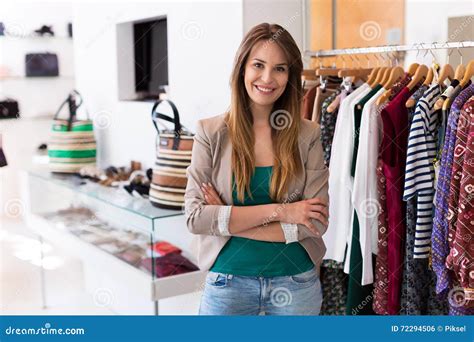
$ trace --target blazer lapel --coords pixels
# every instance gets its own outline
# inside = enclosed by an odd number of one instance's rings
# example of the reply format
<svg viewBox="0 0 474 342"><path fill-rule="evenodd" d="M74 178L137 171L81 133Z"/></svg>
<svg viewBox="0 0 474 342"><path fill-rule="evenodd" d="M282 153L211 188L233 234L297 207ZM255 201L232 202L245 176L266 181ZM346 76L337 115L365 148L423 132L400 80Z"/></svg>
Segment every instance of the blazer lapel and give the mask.
<svg viewBox="0 0 474 342"><path fill-rule="evenodd" d="M216 152L219 156L218 159L220 164L218 170L216 177L219 188L223 192L219 194L222 200L228 205L233 205L232 190L232 173L231 166L232 152L232 148L227 129L226 127L220 131L220 142Z"/></svg>

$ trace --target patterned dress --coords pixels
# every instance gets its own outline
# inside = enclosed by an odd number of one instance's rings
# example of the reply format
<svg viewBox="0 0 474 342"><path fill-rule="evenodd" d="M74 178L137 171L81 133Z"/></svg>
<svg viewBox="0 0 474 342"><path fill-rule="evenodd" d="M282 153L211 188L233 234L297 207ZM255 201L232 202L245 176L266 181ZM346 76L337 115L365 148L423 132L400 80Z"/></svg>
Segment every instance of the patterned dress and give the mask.
<svg viewBox="0 0 474 342"><path fill-rule="evenodd" d="M445 315L448 311L446 298L440 298L436 296L435 287L435 273L430 269L428 259L422 259L414 258L415 236L416 230L417 208L417 195L407 200L407 221L406 242L403 273L400 315ZM411 97L417 102L428 88L427 86L421 86ZM415 113L415 106L409 109L409 121L411 122Z"/></svg>
<svg viewBox="0 0 474 342"><path fill-rule="evenodd" d="M345 315L347 292L348 277L343 271L343 264L332 260L323 260L320 277L323 295L323 300L320 315ZM337 110L332 113L327 113L327 108L334 100L338 94L334 93L323 102L321 110L321 139L323 148L325 165L329 167L329 163L331 154L331 148L338 114Z"/></svg>

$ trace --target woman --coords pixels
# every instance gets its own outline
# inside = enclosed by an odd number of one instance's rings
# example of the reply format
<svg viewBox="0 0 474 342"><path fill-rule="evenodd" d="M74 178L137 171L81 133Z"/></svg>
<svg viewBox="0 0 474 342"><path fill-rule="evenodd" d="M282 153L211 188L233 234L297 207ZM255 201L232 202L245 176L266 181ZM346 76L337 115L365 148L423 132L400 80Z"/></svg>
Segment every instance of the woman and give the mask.
<svg viewBox="0 0 474 342"><path fill-rule="evenodd" d="M328 222L328 169L324 167L319 125L300 118L302 60L300 52L291 35L281 26L264 23L252 28L244 38L237 53L231 78L231 105L228 113L198 121L191 163L187 171L188 183L185 195L186 220L189 230L197 235L198 263L200 268L209 270L200 308L201 315L297 315L319 314L322 298L318 272L325 249L321 236L325 232Z"/></svg>

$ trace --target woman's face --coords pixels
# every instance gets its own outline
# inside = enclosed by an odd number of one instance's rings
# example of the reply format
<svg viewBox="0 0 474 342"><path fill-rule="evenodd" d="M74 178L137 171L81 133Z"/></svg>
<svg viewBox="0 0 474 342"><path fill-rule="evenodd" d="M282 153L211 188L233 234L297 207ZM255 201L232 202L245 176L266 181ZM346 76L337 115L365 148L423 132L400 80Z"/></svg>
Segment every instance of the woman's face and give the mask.
<svg viewBox="0 0 474 342"><path fill-rule="evenodd" d="M271 106L281 95L284 91L288 81L289 73L289 68L287 59L282 49L275 43L268 41L260 41L254 45L246 62L244 76L244 81L246 90L253 104L266 107Z"/></svg>

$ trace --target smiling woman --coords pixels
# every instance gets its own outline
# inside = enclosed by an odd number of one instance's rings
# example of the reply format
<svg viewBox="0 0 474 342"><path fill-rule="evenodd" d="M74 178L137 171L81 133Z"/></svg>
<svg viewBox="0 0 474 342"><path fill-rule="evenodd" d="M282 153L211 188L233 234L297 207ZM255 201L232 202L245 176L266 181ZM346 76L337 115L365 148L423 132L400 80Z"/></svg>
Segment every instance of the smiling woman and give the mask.
<svg viewBox="0 0 474 342"><path fill-rule="evenodd" d="M200 269L209 269L200 309L201 315L256 315L262 313L270 315L319 314L322 298L318 269L326 248L321 238L328 224L327 189L328 169L324 166L319 127L315 124L300 118L302 60L300 52L291 35L280 25L263 23L252 28L244 38L237 53L231 78L231 104L228 113L199 121L194 143L191 164L187 171L188 181L185 197L187 224L190 231L197 235Z"/></svg>

